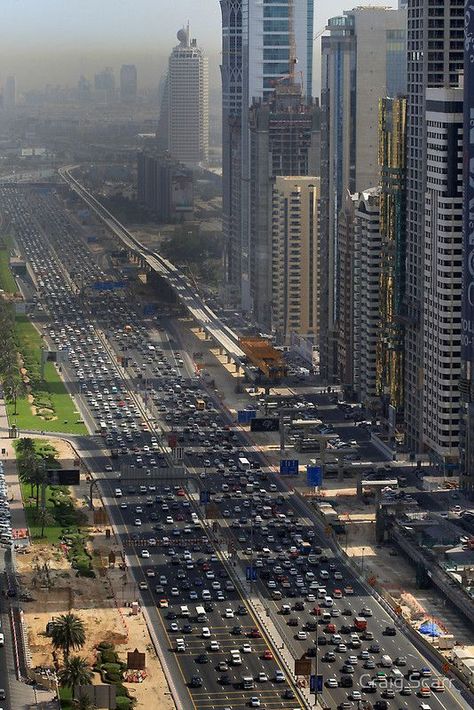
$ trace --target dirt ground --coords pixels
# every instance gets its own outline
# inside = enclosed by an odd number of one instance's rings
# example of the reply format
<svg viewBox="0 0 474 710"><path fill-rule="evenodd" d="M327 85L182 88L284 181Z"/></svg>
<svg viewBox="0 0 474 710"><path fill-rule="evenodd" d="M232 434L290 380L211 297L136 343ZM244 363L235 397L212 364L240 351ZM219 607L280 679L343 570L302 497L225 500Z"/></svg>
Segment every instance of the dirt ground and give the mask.
<svg viewBox="0 0 474 710"><path fill-rule="evenodd" d="M97 575L95 579L78 578L71 568L64 551L58 546L33 544L22 554L17 554L17 566L23 590L31 595L34 601L24 602L23 607L33 667L41 665L52 666L52 647L45 633L46 625L54 616L72 611L83 620L86 630L86 644L80 652L92 664L95 659L94 647L101 641L113 642L122 660L126 661L127 652L137 649L146 652L146 664L147 678L141 683L125 683L137 701L136 708L155 707L156 697L161 697L160 709L171 710L175 707L159 660L156 655L142 614L132 616L129 608L123 606L125 601L133 601L136 593L135 585L119 567L120 549L113 536L106 539L106 524L94 525L91 512L87 512L91 524L89 550L93 556L93 564ZM71 490L81 508L87 510L85 497L88 493L88 485L85 480L79 487ZM52 444L58 449L61 459L71 460L75 454L68 443L54 440ZM109 554L112 550L116 554L116 566L109 566ZM96 673L93 682L100 682L100 676ZM98 498L94 503L95 508L101 508Z"/></svg>

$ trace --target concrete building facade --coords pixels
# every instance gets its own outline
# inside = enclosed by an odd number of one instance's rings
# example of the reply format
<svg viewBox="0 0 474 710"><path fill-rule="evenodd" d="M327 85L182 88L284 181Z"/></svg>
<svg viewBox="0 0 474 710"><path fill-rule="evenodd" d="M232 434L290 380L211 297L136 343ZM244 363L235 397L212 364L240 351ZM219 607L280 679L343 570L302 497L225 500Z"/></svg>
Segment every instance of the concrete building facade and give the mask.
<svg viewBox="0 0 474 710"><path fill-rule="evenodd" d="M459 461L459 382L461 374L461 312L463 256L462 237L463 175L463 89L427 88L425 100L426 149L426 177L423 256L423 361L422 430L423 442L433 462L446 473L457 469Z"/></svg>
<svg viewBox="0 0 474 710"><path fill-rule="evenodd" d="M353 332L352 336L353 354L353 377L354 389L362 403L369 408L377 394L376 383L376 356L379 325L381 256L382 239L380 232L380 187L375 187L354 195L353 273Z"/></svg>
<svg viewBox="0 0 474 710"><path fill-rule="evenodd" d="M250 146L250 270L249 275L252 312L257 323L266 330L272 330L272 191L273 179L277 176L298 176L319 175L320 131L320 115L318 102L303 99L301 88L298 84L289 82L279 85L268 99L255 99L249 112Z"/></svg>
<svg viewBox="0 0 474 710"><path fill-rule="evenodd" d="M278 341L283 344L289 344L293 333L309 337L316 345L319 335L318 313L319 305L319 211L320 183L319 177L307 176L279 176L274 179L272 197L272 240L273 246L271 259L272 271L272 325Z"/></svg>
<svg viewBox="0 0 474 710"><path fill-rule="evenodd" d="M270 98L279 80L291 74L299 81L304 95L309 98L312 92L313 36L313 0L220 0L222 16L222 74L223 220L225 246L226 300L246 310L251 309L250 284L250 181L251 177L250 154L250 133L248 123L248 111L255 99Z"/></svg>
<svg viewBox="0 0 474 710"><path fill-rule="evenodd" d="M186 221L192 219L194 210L193 177L192 171L185 165L175 160L170 156L154 150L144 150L138 154L137 165L137 198L139 203L149 208L155 215L159 222L165 223Z"/></svg>
<svg viewBox="0 0 474 710"><path fill-rule="evenodd" d="M337 335L335 330L338 313L337 273L338 265L338 221L347 190L352 193L361 191L378 184L379 173L378 160L378 101L385 96L395 96L406 91L406 8L394 10L382 7L358 7L330 20L328 24L329 35L322 37L321 88L321 230L323 271L321 275L321 327L326 336L321 343L321 373L328 381L332 381L337 369L336 354Z"/></svg>
<svg viewBox="0 0 474 710"><path fill-rule="evenodd" d="M209 106L208 61L202 49L197 46L196 40L190 38L189 27L177 33L179 44L173 50L169 58L167 87L168 149L173 157L187 164L198 164L207 162L209 151Z"/></svg>
<svg viewBox="0 0 474 710"><path fill-rule="evenodd" d="M407 63L407 183L406 258L405 329L405 378L404 389L407 394L405 408L405 425L407 442L413 452L423 450L424 444L422 408L423 404L423 338L424 288L425 284L424 271L426 168L426 92L428 88L443 88L458 87L464 59L464 0L411 0L408 4Z"/></svg>

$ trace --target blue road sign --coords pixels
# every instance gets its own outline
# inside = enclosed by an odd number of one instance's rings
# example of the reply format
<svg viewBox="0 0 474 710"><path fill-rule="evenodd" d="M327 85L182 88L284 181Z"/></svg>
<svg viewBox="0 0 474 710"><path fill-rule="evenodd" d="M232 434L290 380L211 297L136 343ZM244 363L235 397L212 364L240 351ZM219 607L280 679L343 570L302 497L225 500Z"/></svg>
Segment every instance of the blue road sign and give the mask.
<svg viewBox="0 0 474 710"><path fill-rule="evenodd" d="M280 474L285 475L298 475L299 465L299 461L294 459L289 459L285 460L280 460Z"/></svg>
<svg viewBox="0 0 474 710"><path fill-rule="evenodd" d="M322 483L322 468L319 466L311 466L307 465L307 486L320 486Z"/></svg>
<svg viewBox="0 0 474 710"><path fill-rule="evenodd" d="M322 674L318 674L317 676L316 683L316 692L318 693L322 693L323 691L323 676Z"/></svg>
<svg viewBox="0 0 474 710"><path fill-rule="evenodd" d="M316 681L317 679L315 674L311 674L309 680L309 687L310 693L314 693L318 692L316 690L317 685Z"/></svg>
<svg viewBox="0 0 474 710"><path fill-rule="evenodd" d="M209 491L201 490L200 493L200 504L206 504L210 502L210 493Z"/></svg>
<svg viewBox="0 0 474 710"><path fill-rule="evenodd" d="M252 419L255 419L257 414L256 410L238 410L237 415L237 419L238 423L245 424L249 423Z"/></svg>
<svg viewBox="0 0 474 710"><path fill-rule="evenodd" d="M255 567L247 566L246 569L246 580L249 581L256 581L257 577L257 570Z"/></svg>

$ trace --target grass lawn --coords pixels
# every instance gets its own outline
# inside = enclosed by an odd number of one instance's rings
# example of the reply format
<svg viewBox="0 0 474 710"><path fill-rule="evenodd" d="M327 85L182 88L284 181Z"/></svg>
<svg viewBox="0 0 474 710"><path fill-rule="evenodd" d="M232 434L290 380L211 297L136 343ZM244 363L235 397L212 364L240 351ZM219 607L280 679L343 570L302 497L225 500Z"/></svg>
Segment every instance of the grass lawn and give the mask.
<svg viewBox="0 0 474 710"><path fill-rule="evenodd" d="M40 538L41 530L41 525L36 522L35 514L36 512L36 501L35 497L31 497L31 485L22 482L21 489L26 518L32 541L37 541L43 543L47 542L51 544L58 543L63 531L63 527L58 525L49 526L45 526L44 531L44 537ZM52 488L49 486L46 487L46 508L51 510L55 507L51 498ZM41 497L40 504L41 506Z"/></svg>
<svg viewBox="0 0 474 710"><path fill-rule="evenodd" d="M68 393L60 376L52 362L46 362L44 370L44 382L42 386L53 410L55 418L49 421L33 413L26 397L18 397L17 402L17 415L14 415L15 408L13 403L9 403L7 407L10 424L16 424L20 430L29 430L73 433L74 434L87 434L86 426L81 422L80 412L76 412L74 401ZM40 335L25 315L16 315L15 327L19 345L19 349L23 356L28 370L33 373L35 372L38 380L41 367L41 350L42 340ZM33 396L38 393L32 392Z"/></svg>
<svg viewBox="0 0 474 710"><path fill-rule="evenodd" d="M73 708L72 699L72 692L70 688L65 687L59 689L60 704L62 710L69 710Z"/></svg>
<svg viewBox="0 0 474 710"><path fill-rule="evenodd" d="M9 266L9 261L10 253L9 249L2 248L0 251L0 289L3 289L5 292L13 294L19 292L16 283Z"/></svg>

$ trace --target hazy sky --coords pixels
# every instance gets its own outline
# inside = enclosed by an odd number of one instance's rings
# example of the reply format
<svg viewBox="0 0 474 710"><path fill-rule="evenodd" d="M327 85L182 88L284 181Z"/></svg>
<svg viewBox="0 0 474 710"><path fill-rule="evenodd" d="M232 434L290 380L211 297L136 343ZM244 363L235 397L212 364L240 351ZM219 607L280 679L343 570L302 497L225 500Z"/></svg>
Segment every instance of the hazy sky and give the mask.
<svg viewBox="0 0 474 710"><path fill-rule="evenodd" d="M80 72L91 75L95 69L107 64L117 67L122 63L137 63L145 83L153 83L154 72L149 64L160 66L174 44L177 29L189 20L192 34L207 51L217 66L220 43L220 13L218 0L0 0L1 8L0 41L0 83L10 73L17 73L19 89L47 83L75 83ZM315 30L322 28L329 17L357 5L357 1L331 0L315 0ZM387 5L392 3L379 0L370 0L367 4Z"/></svg>

